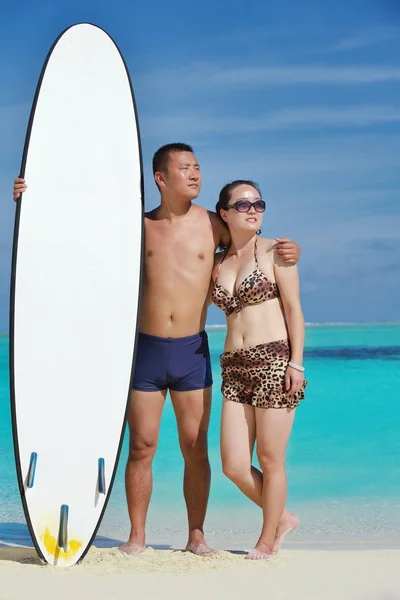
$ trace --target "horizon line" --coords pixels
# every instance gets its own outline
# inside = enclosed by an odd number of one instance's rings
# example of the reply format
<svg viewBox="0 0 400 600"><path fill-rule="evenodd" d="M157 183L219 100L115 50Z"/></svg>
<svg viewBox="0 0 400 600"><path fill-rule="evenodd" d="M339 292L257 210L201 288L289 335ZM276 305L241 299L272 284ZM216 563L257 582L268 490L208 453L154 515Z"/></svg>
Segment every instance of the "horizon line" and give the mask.
<svg viewBox="0 0 400 600"><path fill-rule="evenodd" d="M305 327L331 327L362 326L400 326L400 321L364 321L360 322L354 321L330 321L326 322L306 322ZM206 324L205 328L215 328L226 329L226 324ZM6 331L0 331L0 337L4 337L9 336L9 331L5 330Z"/></svg>

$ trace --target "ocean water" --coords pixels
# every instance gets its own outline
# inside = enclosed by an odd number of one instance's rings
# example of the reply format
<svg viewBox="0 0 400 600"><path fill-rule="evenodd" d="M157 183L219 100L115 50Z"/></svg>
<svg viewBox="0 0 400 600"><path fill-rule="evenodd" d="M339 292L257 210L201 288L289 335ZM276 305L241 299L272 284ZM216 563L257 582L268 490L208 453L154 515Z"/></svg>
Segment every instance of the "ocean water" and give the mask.
<svg viewBox="0 0 400 600"><path fill-rule="evenodd" d="M308 326L306 333L305 364L309 382L306 398L297 410L294 426L287 453L287 469L289 485L288 508L299 515L302 525L292 537L292 545L339 543L400 545L400 396L398 384L400 372L400 325L372 325ZM214 381L213 405L209 436L209 446L212 474L212 486L206 526L207 539L217 547L248 547L256 539L261 523L260 510L249 502L222 473L219 456L219 426L221 402L219 356L222 351L225 332L221 327L208 328L212 358ZM179 451L174 414L169 399L164 410L159 446L154 464L154 488L148 521L148 543L181 546L186 542L186 516L182 490L183 462ZM4 334L0 339L0 541L28 542L15 474L9 402L8 357L8 338ZM113 540L125 540L129 532L124 489L124 469L127 453L127 440L126 436L114 488L99 534Z"/></svg>

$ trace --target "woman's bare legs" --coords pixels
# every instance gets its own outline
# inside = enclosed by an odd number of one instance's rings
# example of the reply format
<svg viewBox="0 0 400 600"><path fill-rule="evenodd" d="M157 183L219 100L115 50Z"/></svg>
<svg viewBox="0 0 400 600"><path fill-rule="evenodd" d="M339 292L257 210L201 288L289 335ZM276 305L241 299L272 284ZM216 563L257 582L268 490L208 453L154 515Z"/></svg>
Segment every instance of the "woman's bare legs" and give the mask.
<svg viewBox="0 0 400 600"><path fill-rule="evenodd" d="M261 471L252 465L252 457L256 433L256 409L252 406L231 401L224 399L222 408L221 431L221 455L224 474L235 483L244 494L255 503L262 508L263 502L263 475ZM274 546L274 552L278 551L283 537L297 526L299 519L284 508L276 533L276 538Z"/></svg>
<svg viewBox="0 0 400 600"><path fill-rule="evenodd" d="M295 411L284 408L280 409L271 409L255 408L257 447L257 455L263 475L262 506L263 512L263 526L261 534L254 550L249 553L248 558L254 559L267 558L273 554L278 527L285 505L287 493L287 484L285 466L285 455L287 444L292 428Z"/></svg>
<svg viewBox="0 0 400 600"><path fill-rule="evenodd" d="M238 486L240 490L254 502L261 507L262 485L262 473L252 465L252 456L254 447L256 430L255 411L254 407L223 399L221 426L221 452L222 466L224 474Z"/></svg>

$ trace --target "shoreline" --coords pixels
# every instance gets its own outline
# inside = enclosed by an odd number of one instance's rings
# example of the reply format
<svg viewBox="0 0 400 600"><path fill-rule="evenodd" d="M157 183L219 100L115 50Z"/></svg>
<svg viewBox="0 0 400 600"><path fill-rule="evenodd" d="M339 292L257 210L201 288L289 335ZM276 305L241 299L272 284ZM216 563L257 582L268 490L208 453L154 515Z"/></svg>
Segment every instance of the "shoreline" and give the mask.
<svg viewBox="0 0 400 600"><path fill-rule="evenodd" d="M387 322L306 322L305 327L310 329L317 328L341 328L374 327L400 327L400 321L389 321ZM206 326L206 330L209 329L214 330L221 329L226 330L226 324L210 324Z"/></svg>
<svg viewBox="0 0 400 600"><path fill-rule="evenodd" d="M306 322L305 327L310 329L315 328L346 328L369 327L400 327L400 321L366 322L338 322L330 321L328 322ZM205 329L215 330L220 329L226 330L226 324L206 324ZM5 338L9 336L9 331L0 331L0 338Z"/></svg>
<svg viewBox="0 0 400 600"><path fill-rule="evenodd" d="M281 552L302 552L306 551L321 552L349 552L392 551L392 550L400 552L400 539L387 541L355 540L345 542L333 541L312 541L308 542L302 541L285 541ZM4 551L9 551L12 553L19 550L28 552L33 555L39 560L37 553L32 543L26 544L14 542L10 543L3 541L0 536L0 555ZM226 542L218 545L218 546L211 544L216 552L227 552L237 554L245 554L252 549L250 544L240 545L227 540ZM100 550L114 550L127 541L100 537L96 537L89 550L95 549ZM146 550L180 552L184 552L184 545L166 544L156 542L146 544Z"/></svg>
<svg viewBox="0 0 400 600"><path fill-rule="evenodd" d="M300 537L297 531L287 537L283 545L283 549L297 552L306 551L359 551L380 550L400 550L400 533L396 529L391 536L388 532L381 532L381 535L373 535L369 532L353 534L343 531L340 537L336 537L332 534L325 534L313 535L309 533L307 537ZM206 539L209 545L219 551L240 552L249 552L258 536L258 531L238 531L231 535L227 532L216 532L206 527L205 531ZM0 527L0 548L10 548L35 551L26 523L14 523L1 522ZM169 530L163 532L155 531L150 525L147 529L147 542L146 547L156 550L164 550L179 551L184 549L187 534L185 530L179 531ZM116 529L113 527L101 525L92 546L99 549L109 549L116 548L126 542L129 532L128 526Z"/></svg>
<svg viewBox="0 0 400 600"><path fill-rule="evenodd" d="M400 502L397 497L354 496L330 498L299 500L289 499L290 509L300 517L300 525L287 539L285 546L293 548L348 547L358 548L371 546L378 547L400 548ZM228 506L233 502L230 497L218 504L211 500L209 505L205 526L206 539L210 545L220 548L228 548L238 550L250 547L258 537L262 520L260 511L254 506L238 497L236 506ZM162 505L155 498L150 506L146 530L148 545L178 548L186 543L187 530L185 506L182 498L177 499L173 506L165 506L165 497ZM126 509L125 496L121 481L119 485L115 485L105 514L97 533L96 543L114 540L116 545L125 542L129 535L129 521ZM0 542L25 546L32 546L30 536L18 496L6 511L0 508Z"/></svg>

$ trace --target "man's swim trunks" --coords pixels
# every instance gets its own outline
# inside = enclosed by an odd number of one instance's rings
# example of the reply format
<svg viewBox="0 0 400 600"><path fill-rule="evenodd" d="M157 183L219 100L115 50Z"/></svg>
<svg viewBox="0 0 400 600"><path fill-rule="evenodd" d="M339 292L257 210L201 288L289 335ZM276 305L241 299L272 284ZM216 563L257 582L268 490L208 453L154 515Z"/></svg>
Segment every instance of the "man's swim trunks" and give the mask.
<svg viewBox="0 0 400 600"><path fill-rule="evenodd" d="M163 338L139 332L136 356L135 370L132 387L136 390L145 391L159 391L167 389L174 391L188 391L206 388L212 386L212 379L211 364L207 333L203 331L194 335L181 338Z"/></svg>

